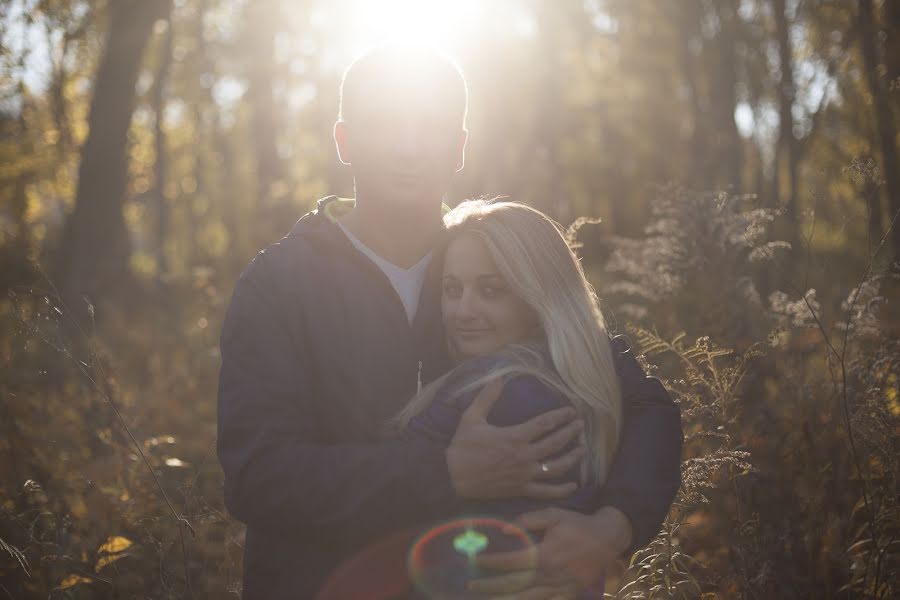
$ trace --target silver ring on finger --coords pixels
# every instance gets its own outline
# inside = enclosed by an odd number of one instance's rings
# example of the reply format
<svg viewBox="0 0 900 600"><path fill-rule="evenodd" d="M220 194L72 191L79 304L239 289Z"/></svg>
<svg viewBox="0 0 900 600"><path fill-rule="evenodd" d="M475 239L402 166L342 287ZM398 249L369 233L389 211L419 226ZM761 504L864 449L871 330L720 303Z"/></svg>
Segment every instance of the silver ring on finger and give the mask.
<svg viewBox="0 0 900 600"><path fill-rule="evenodd" d="M547 473L550 471L550 467L547 462L542 461L540 464L540 468L543 473Z"/></svg>

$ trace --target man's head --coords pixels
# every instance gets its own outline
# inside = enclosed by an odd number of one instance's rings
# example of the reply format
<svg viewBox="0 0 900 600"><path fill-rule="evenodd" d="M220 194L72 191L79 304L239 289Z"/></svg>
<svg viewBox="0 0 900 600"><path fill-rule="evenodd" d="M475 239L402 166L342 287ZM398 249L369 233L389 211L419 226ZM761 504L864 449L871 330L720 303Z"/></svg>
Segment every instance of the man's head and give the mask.
<svg viewBox="0 0 900 600"><path fill-rule="evenodd" d="M409 208L413 202L438 201L448 189L451 175L462 168L467 133L465 127L467 92L463 76L454 63L437 53L423 48L390 46L373 50L355 61L345 73L341 88L340 114L334 132L340 159L352 167L358 195Z"/></svg>

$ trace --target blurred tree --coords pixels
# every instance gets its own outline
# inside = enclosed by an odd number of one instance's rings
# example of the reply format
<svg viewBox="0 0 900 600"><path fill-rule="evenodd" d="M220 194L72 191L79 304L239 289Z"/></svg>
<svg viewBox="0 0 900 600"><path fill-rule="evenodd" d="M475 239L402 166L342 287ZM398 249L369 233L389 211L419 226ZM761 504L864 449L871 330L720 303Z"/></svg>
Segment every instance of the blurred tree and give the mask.
<svg viewBox="0 0 900 600"><path fill-rule="evenodd" d="M772 0L772 11L775 23L775 33L778 51L779 78L777 82L779 115L779 133L775 156L775 165L773 182L774 196L785 209L790 223L795 223L798 212L799 166L799 154L797 140L794 132L795 124L793 113L796 94L794 76L794 53L791 30L794 16L788 15L786 0ZM782 183L781 175L786 175L786 185Z"/></svg>
<svg viewBox="0 0 900 600"><path fill-rule="evenodd" d="M167 184L169 155L167 147L167 138L165 128L165 115L168 84L172 63L172 55L174 35L174 25L170 13L164 21L157 22L164 25L164 30L159 48L158 64L154 79L152 93L152 103L154 118L154 178L152 194L157 202L157 250L156 255L158 280L163 282L169 270L169 265L166 253L166 246L169 239L169 200L167 196Z"/></svg>
<svg viewBox="0 0 900 600"><path fill-rule="evenodd" d="M246 4L245 30L248 60L246 65L248 82L247 98L252 115L252 145L256 168L256 193L253 201L257 207L268 207L275 197L282 198L285 194L283 187L284 168L277 149L278 136L281 125L279 118L282 114L281 108L275 104L274 89L278 75L276 67L276 40L282 32L281 27L284 23L281 0L258 0Z"/></svg>
<svg viewBox="0 0 900 600"><path fill-rule="evenodd" d="M738 79L742 70L739 61L738 46L741 40L740 21L737 14L740 0L722 0L703 3L715 26L711 50L713 65L710 70L712 77L710 100L711 123L713 130L712 151L717 158L716 183L731 188L736 192L742 192L743 142L739 134L735 118ZM704 181L698 179L695 184L704 185ZM707 177L713 174L708 172Z"/></svg>
<svg viewBox="0 0 900 600"><path fill-rule="evenodd" d="M880 147L881 161L891 218L900 213L900 159L897 148L897 131L888 94L888 88L883 80L888 70L882 62L879 50L881 37L878 33L872 0L859 0L859 36L867 85L874 111L877 135ZM900 227L895 226L890 233L895 254L900 255ZM896 18L900 12L896 7L889 15ZM880 206L876 205L875 210L881 211ZM888 0L887 5L897 4Z"/></svg>
<svg viewBox="0 0 900 600"><path fill-rule="evenodd" d="M74 208L66 222L56 259L55 278L61 291L68 300L78 299L83 293L92 298L105 295L129 279L130 243L122 212L127 186L127 134L134 105L135 85L143 51L156 21L166 15L170 9L171 0L121 0L108 4L108 21L105 47L95 77L88 123L89 133L82 149Z"/></svg>
<svg viewBox="0 0 900 600"><path fill-rule="evenodd" d="M93 12L94 8L90 3L65 0L66 1L44 2L43 10L45 17L44 26L51 64L50 79L48 93L53 119L57 132L57 140L55 146L58 158L62 159L73 146L72 129L66 93L66 88L69 81L69 69L74 43L83 37L94 18ZM54 37L59 37L59 42L55 43ZM61 36L55 34L61 31Z"/></svg>

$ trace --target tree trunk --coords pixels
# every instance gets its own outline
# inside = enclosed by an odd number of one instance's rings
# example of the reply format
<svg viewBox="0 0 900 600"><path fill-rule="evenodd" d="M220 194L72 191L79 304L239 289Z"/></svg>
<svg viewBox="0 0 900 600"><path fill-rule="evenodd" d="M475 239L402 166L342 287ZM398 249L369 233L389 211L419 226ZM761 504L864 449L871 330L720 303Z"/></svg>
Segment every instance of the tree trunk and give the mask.
<svg viewBox="0 0 900 600"><path fill-rule="evenodd" d="M20 167L14 179L11 207L15 226L14 230L15 234L16 244L23 248L27 247L29 240L29 230L26 215L28 205L27 194L28 187L35 179L35 172L33 166L33 161L27 160L24 167ZM15 123L10 123L10 128L20 140L19 152L21 156L30 157L34 156L34 147L32 136L27 135L28 124L27 115L35 110L31 99L26 99Z"/></svg>
<svg viewBox="0 0 900 600"><path fill-rule="evenodd" d="M874 248L880 240L884 232L883 218L882 213L882 204L880 198L880 189L876 182L868 178L863 186L863 192L865 200L867 204L868 220L868 250L871 255Z"/></svg>
<svg viewBox="0 0 900 600"><path fill-rule="evenodd" d="M693 188L705 189L711 185L708 180L710 157L708 142L708 132L704 110L704 100L698 76L702 73L698 66L701 62L700 53L693 49L702 43L700 25L702 8L697 0L691 0L683 3L669 5L668 13L677 25L680 38L678 52L684 79L689 91L692 128L691 132L689 169L687 177L689 186Z"/></svg>
<svg viewBox="0 0 900 600"><path fill-rule="evenodd" d="M866 79L873 102L878 139L880 146L882 165L891 221L900 210L900 165L896 141L897 132L887 91L878 74L880 59L877 44L877 33L872 0L860 0L859 9L860 40ZM900 254L900 228L896 223L891 232L891 240L895 255ZM881 203L873 203L880 209Z"/></svg>
<svg viewBox="0 0 900 600"><path fill-rule="evenodd" d="M167 27L162 39L159 54L159 64L155 75L152 99L155 118L154 125L155 158L154 171L154 196L157 202L157 272L158 282L162 284L169 269L165 248L169 235L169 201L166 194L166 185L168 174L167 138L164 126L164 117L166 105L166 95L168 78L172 59L172 51L174 35L173 20L170 15Z"/></svg>
<svg viewBox="0 0 900 600"><path fill-rule="evenodd" d="M736 48L736 41L739 26L736 2L732 0L722 0L713 4L721 25L716 41L716 68L713 73L715 80L711 86L714 91L711 105L716 125L713 143L713 148L717 163L716 168L721 183L739 193L742 189L742 139L738 131L734 116L737 103L737 90L738 60Z"/></svg>
<svg viewBox="0 0 900 600"><path fill-rule="evenodd" d="M542 84L534 100L536 111L536 119L529 133L529 138L524 147L528 149L525 155L531 177L528 183L519 177L509 189L513 198L523 199L562 223L567 224L573 219L570 192L563 177L559 156L564 127L564 115L561 109L560 61L559 56L564 52L563 45L568 42L557 34L565 23L566 15L560 4L536 3L534 7L536 20L542 25L540 63L534 65L534 69L539 71Z"/></svg>
<svg viewBox="0 0 900 600"><path fill-rule="evenodd" d="M893 1L883 3L883 17L882 22L887 34L884 51L884 60L887 70L887 78L889 91L896 93L893 86L900 86L900 2Z"/></svg>
<svg viewBox="0 0 900 600"><path fill-rule="evenodd" d="M249 84L247 97L251 107L254 149L257 168L257 187L256 202L264 204L278 195L274 185L283 177L283 170L276 146L278 127L273 90L275 78L275 53L274 40L279 24L279 0L258 0L247 5L247 14L249 26L248 54L251 58L248 75Z"/></svg>
<svg viewBox="0 0 900 600"><path fill-rule="evenodd" d="M778 89L779 107L779 136L775 167L775 198L781 198L780 181L780 161L786 159L787 188L787 195L781 203L786 210L787 220L795 232L797 225L797 199L799 159L797 141L793 132L794 123L792 109L795 99L795 87L793 77L793 59L788 18L786 14L785 0L773 0L773 9L776 25L776 36L778 44L781 75Z"/></svg>
<svg viewBox="0 0 900 600"><path fill-rule="evenodd" d="M201 150L194 154L193 172L196 188L191 200L198 199L208 201L208 217L221 222L228 232L229 241L233 243L238 219L229 219L228 215L233 203L233 194L228 192L234 188L232 165L219 171L223 176L214 179L211 186L208 178L211 164L215 164L228 147L228 139L208 117L216 111L209 110L216 105L211 91L216 72L216 65L210 56L208 44L204 34L204 23L209 9L209 0L197 0L192 34L196 44L197 66L197 80L202 82L204 76L209 77L209 84L201 84L201 101L193 103L193 115L195 131L195 146ZM192 202L188 202L186 209L190 234L181 253L186 271L191 273L195 264L201 261L205 264L212 259L208 248L199 248L195 235L200 226ZM232 245L233 250L228 254L238 254L238 246ZM209 139L215 140L210 146Z"/></svg>
<svg viewBox="0 0 900 600"><path fill-rule="evenodd" d="M122 210L127 180L127 138L135 97L135 86L142 55L155 21L167 14L171 0L119 0L109 3L109 19L104 51L97 70L88 119L89 133L82 149L74 209L66 221L56 261L55 276L59 288L73 311L81 294L100 299L130 279L128 268L130 245Z"/></svg>
<svg viewBox="0 0 900 600"><path fill-rule="evenodd" d="M55 149L57 156L61 161L72 146L72 138L65 96L65 89L68 79L66 68L70 45L73 38L71 33L67 29L63 35L58 60L54 52L50 52L52 65L49 91L49 101L53 118L58 134ZM49 46L51 38L50 26L48 21L47 28L47 37Z"/></svg>

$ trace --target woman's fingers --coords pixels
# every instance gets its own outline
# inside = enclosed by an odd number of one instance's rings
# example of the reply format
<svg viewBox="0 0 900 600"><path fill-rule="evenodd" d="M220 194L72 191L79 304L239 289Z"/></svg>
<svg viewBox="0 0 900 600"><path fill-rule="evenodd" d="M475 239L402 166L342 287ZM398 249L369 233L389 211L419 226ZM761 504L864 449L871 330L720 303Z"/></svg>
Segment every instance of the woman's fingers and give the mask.
<svg viewBox="0 0 900 600"><path fill-rule="evenodd" d="M576 419L532 444L535 457L540 460L556 455L577 438L583 429L583 421Z"/></svg>
<svg viewBox="0 0 900 600"><path fill-rule="evenodd" d="M492 600L571 600L576 598L578 593L578 587L571 585L563 585L561 586L536 586L523 591L514 592L510 594L497 595L489 597Z"/></svg>
<svg viewBox="0 0 900 600"><path fill-rule="evenodd" d="M535 479L550 479L562 476L574 467L585 454L587 450L582 446L577 446L562 456L556 459L541 461L536 464L534 473Z"/></svg>
<svg viewBox="0 0 900 600"><path fill-rule="evenodd" d="M577 489L577 483L550 484L531 481L525 485L522 495L529 498L547 500L553 500L565 498L574 493Z"/></svg>
<svg viewBox="0 0 900 600"><path fill-rule="evenodd" d="M553 500L567 497L577 490L576 484L547 484L540 481L562 475L569 471L586 452L581 444L560 456L554 456L578 438L584 426L572 407L563 407L541 414L522 424L497 428L487 425L486 418L502 393L503 381L498 379L486 385L478 394L464 413L448 451L448 462L454 487L461 496L471 498L484 498L522 496L538 499ZM481 473L486 462L495 466L495 473L490 477L483 477L484 473L473 477L471 472ZM477 466L468 458L477 445ZM493 460L485 460L485 452L497 454Z"/></svg>
<svg viewBox="0 0 900 600"><path fill-rule="evenodd" d="M531 441L542 438L573 421L577 416L575 410L569 407L562 407L542 414L535 417L524 423L505 428L519 439L531 442ZM577 435L577 431L572 433L570 439Z"/></svg>
<svg viewBox="0 0 900 600"><path fill-rule="evenodd" d="M538 565L538 550L536 546L532 546L523 549L504 552L485 553L477 556L476 561L477 566L481 568L502 571L518 572L519 571L534 571Z"/></svg>
<svg viewBox="0 0 900 600"><path fill-rule="evenodd" d="M522 514L515 521L515 525L525 530L534 532L546 530L560 522L560 512L558 508L551 507Z"/></svg>
<svg viewBox="0 0 900 600"><path fill-rule="evenodd" d="M467 585L468 591L483 594L501 594L515 592L524 590L535 580L535 571L531 570L527 570L480 578L473 580Z"/></svg>

